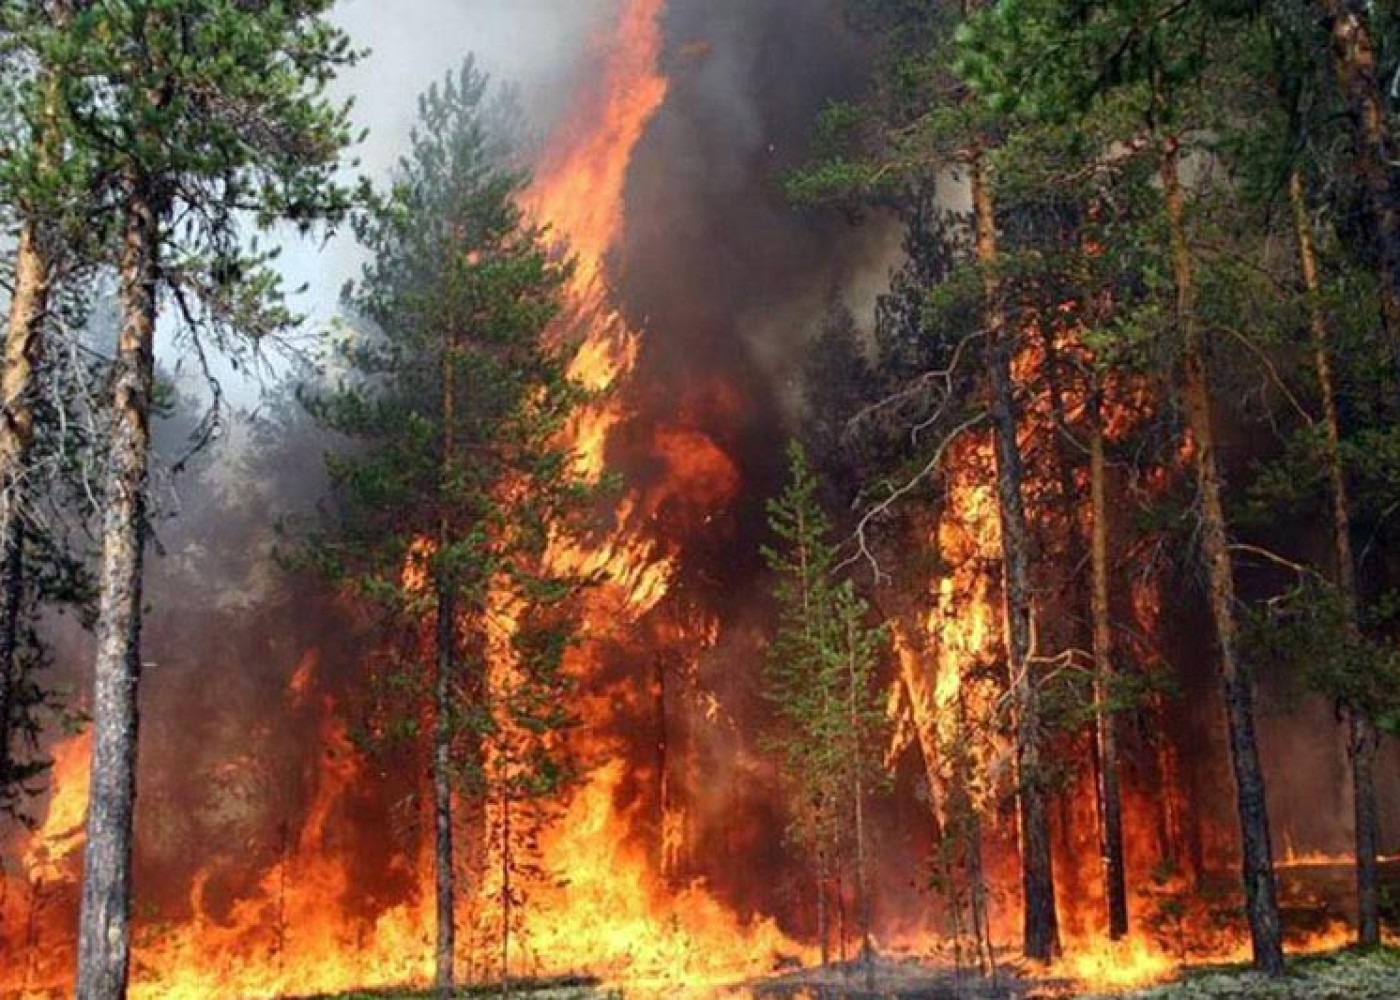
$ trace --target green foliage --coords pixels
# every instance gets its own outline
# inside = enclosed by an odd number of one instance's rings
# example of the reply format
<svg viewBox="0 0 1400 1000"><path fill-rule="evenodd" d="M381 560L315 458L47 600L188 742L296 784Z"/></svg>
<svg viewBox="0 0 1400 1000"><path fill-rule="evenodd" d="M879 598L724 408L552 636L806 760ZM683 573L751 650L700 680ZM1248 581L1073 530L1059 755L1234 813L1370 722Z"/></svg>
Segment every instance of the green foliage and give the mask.
<svg viewBox="0 0 1400 1000"><path fill-rule="evenodd" d="M856 800L880 780L880 734L885 722L874 676L889 639L886 627L869 625L870 610L849 579L839 579L830 522L820 506L817 484L802 448L794 443L789 447L790 480L782 495L768 503L769 524L778 544L762 551L776 578L774 592L780 611L778 630L767 651L763 671L765 692L782 727L769 742L792 789L793 817L790 834L797 844L829 862L842 854L850 840Z"/></svg>
<svg viewBox="0 0 1400 1000"><path fill-rule="evenodd" d="M1015 112L1043 122L1072 121L1108 92L1137 89L1142 116L1165 125L1176 114L1176 94L1198 76L1221 25L1208 3L1181 3L1170 0L1103 0L1069 5L1050 0L1005 0L983 7L958 28L956 73L982 94L992 109L1003 115Z"/></svg>
<svg viewBox="0 0 1400 1000"><path fill-rule="evenodd" d="M101 247L116 258L115 236L131 195L139 189L151 200L159 228L160 288L189 334L240 358L265 339L295 327L298 317L287 307L274 265L278 251L260 246L256 237L288 222L305 233L317 224L342 220L355 202L356 191L339 180L343 152L352 140L347 105L325 95L337 72L357 61L346 34L327 19L334 0L246 4L225 0L115 0L74 5L70 23L58 24L46 13L47 4L9 4L28 46L57 81L62 166L44 169L35 156L23 157L13 173L42 204L88 197L93 207L82 217ZM46 107L39 96L26 102L25 118L36 129Z"/></svg>
<svg viewBox="0 0 1400 1000"><path fill-rule="evenodd" d="M564 658L575 633L572 597L586 581L550 571L543 556L553 537L578 525L595 487L578 476L561 432L584 395L566 376L571 345L545 343L569 267L516 203L526 179L510 162L510 107L496 100L487 78L469 61L423 95L409 153L399 162L393 185L355 225L369 258L359 281L343 295L352 322L341 330L331 366L340 379L332 390L302 393L304 402L321 424L347 438L348 446L327 459L336 501L327 526L313 538L307 554L320 569L381 610L392 645L381 704L369 731L415 739L431 697L434 653L430 625L440 608L455 609L450 646L454 764L466 792L520 802L545 800L567 787L575 771L563 749L563 735L573 723Z"/></svg>
<svg viewBox="0 0 1400 1000"><path fill-rule="evenodd" d="M1301 677L1309 688L1344 706L1360 711L1383 728L1393 732L1400 728L1400 654L1392 640L1371 637L1391 633L1400 612L1400 598L1390 593L1373 600L1365 610L1360 633L1353 628L1350 608L1333 586L1307 579L1294 589L1256 607L1246 619L1245 639L1254 662L1284 665Z"/></svg>

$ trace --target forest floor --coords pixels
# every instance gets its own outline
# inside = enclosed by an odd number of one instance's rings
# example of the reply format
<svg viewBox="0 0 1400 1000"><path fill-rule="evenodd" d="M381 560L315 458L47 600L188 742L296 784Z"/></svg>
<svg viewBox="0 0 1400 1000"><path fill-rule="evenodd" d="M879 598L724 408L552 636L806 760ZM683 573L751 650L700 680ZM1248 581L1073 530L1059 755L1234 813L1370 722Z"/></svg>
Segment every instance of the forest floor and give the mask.
<svg viewBox="0 0 1400 1000"><path fill-rule="evenodd" d="M1086 994L1066 982L1004 976L997 982L907 962L877 961L869 978L861 965L834 966L821 970L802 970L761 982L725 990L690 990L674 988L646 989L607 987L581 979L512 984L508 995L523 1000L1053 1000L1271 1000L1400 1000L1400 949L1391 948L1369 953L1346 951L1291 960L1288 973L1280 979L1263 978L1244 967L1190 969L1176 982L1141 990L1109 994ZM433 992L362 992L308 1000L435 1000ZM462 1000L484 1000L505 995L498 984L462 989L454 995Z"/></svg>
<svg viewBox="0 0 1400 1000"><path fill-rule="evenodd" d="M1400 1000L1400 949L1386 948L1372 952L1344 951L1290 960L1288 971L1282 978L1270 979L1243 968L1189 971L1177 982L1114 996L1114 1000Z"/></svg>

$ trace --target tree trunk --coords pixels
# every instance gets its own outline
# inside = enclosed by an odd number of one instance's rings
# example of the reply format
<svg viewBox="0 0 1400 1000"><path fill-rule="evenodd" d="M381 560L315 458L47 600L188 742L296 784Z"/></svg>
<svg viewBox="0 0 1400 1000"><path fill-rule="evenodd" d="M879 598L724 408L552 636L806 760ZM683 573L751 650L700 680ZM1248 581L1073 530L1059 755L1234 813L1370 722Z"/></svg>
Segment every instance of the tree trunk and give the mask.
<svg viewBox="0 0 1400 1000"><path fill-rule="evenodd" d="M117 1000L125 995L128 974L132 836L138 739L137 691L141 669L140 648L142 576L153 373L153 355L160 215L145 177L128 177L120 274L121 327L114 370L109 463L106 488L92 712L93 754L80 920L76 997L80 1000Z"/></svg>
<svg viewBox="0 0 1400 1000"><path fill-rule="evenodd" d="M435 578L437 592L434 703L433 783L434 787L436 919L435 985L442 996L449 997L455 985L455 886L451 775L453 724L452 696L457 642L455 585L450 565L453 537L450 515L452 482L455 472L456 390L457 336L454 330L447 330L441 360L441 392L440 409L442 441L438 483L443 509L439 517Z"/></svg>
<svg viewBox="0 0 1400 1000"><path fill-rule="evenodd" d="M1333 373L1329 330L1323 310L1313 234L1308 214L1301 175L1295 171L1290 176L1289 186L1301 271L1308 302L1309 328L1321 398L1325 436L1324 458L1330 492L1336 583L1343 602L1345 626L1351 638L1360 638L1359 605L1350 532L1350 504L1341 454L1341 430ZM1373 722L1362 706L1347 705L1349 734L1348 745L1353 777L1358 918L1358 942L1371 948L1380 944L1379 926L1377 797L1374 778L1374 760L1379 741Z"/></svg>
<svg viewBox="0 0 1400 1000"><path fill-rule="evenodd" d="M1200 499L1201 545L1207 573L1209 605L1215 628L1225 704L1241 834L1243 881L1255 966L1271 975L1283 972L1282 940L1263 773L1259 762L1255 731L1252 675L1239 654L1232 561L1223 507L1223 488L1212 423L1210 389L1195 308L1194 272L1184 226L1184 201L1179 172L1180 149L1175 137L1163 141L1160 169L1171 242L1172 266L1177 293L1176 314L1182 342L1181 392L1192 439Z"/></svg>
<svg viewBox="0 0 1400 1000"><path fill-rule="evenodd" d="M1023 874L1024 952L1031 959L1049 960L1060 951L1045 782L1040 756L1041 733L1039 695L1029 658L1031 650L1030 546L1022 490L1023 471L1017 436L1018 426L1011 362L1013 342L1006 332L999 277L995 273L998 257L993 198L985 163L980 152L974 154L970 163L977 259L984 271L985 319L998 483L998 495L1004 568L1006 635L1009 677L1016 711L1016 759Z"/></svg>
<svg viewBox="0 0 1400 1000"><path fill-rule="evenodd" d="M454 671L455 634L455 601L450 585L440 582L438 586L436 617L436 672L434 688L434 709L435 715L433 755L434 818L435 823L436 959L435 986L444 997L450 995L455 984L455 902L452 799L451 750L452 725L451 684Z"/></svg>
<svg viewBox="0 0 1400 1000"><path fill-rule="evenodd" d="M1379 261L1383 318L1392 341L1400 348L1400 169L1400 151L1388 128L1383 97L1377 74L1375 47L1366 0L1318 0L1331 31L1333 60L1340 88L1351 121L1356 170L1364 189L1367 223Z"/></svg>
<svg viewBox="0 0 1400 1000"><path fill-rule="evenodd" d="M1093 391L1090 402L1091 501L1092 511L1091 559L1091 610L1094 664L1093 691L1096 747L1099 766L1099 790L1101 837L1110 938L1117 941L1128 934L1128 919L1118 747L1115 716L1109 703L1114 672L1110 610L1109 530L1107 504L1105 447L1099 392Z"/></svg>
<svg viewBox="0 0 1400 1000"><path fill-rule="evenodd" d="M872 901L870 897L867 866L867 840L864 797L864 772L865 752L862 721L859 710L859 690L856 658L858 648L857 625L849 619L846 623L847 667L847 696L848 722L855 741L852 763L852 790L855 844L855 883L857 914L861 939L860 956L866 972L867 988L873 992L874 959L871 926Z"/></svg>
<svg viewBox="0 0 1400 1000"><path fill-rule="evenodd" d="M501 987L503 996L509 996L509 977L510 943L513 913L512 858L511 851L512 825L511 804L508 775L503 775L501 781L501 863L500 867L502 927L501 936Z"/></svg>
<svg viewBox="0 0 1400 1000"><path fill-rule="evenodd" d="M16 800L21 791L14 763L13 742L19 707L14 701L20 680L19 667L16 658L19 636L19 623L24 593L23 582L23 559L24 531L22 521L16 517L12 524L7 524L3 533L3 548L0 552L0 807Z"/></svg>

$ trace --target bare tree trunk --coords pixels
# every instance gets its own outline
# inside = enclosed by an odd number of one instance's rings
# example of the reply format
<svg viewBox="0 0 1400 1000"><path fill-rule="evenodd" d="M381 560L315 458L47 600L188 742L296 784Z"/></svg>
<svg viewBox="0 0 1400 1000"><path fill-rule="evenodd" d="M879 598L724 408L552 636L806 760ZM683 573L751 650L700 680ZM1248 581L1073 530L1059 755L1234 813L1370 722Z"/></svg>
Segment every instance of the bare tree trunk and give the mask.
<svg viewBox="0 0 1400 1000"><path fill-rule="evenodd" d="M969 818L969 828L967 832L968 859L967 864L971 914L979 967L982 972L995 980L998 973L991 927L986 878L983 860L982 831L980 819L973 813Z"/></svg>
<svg viewBox="0 0 1400 1000"><path fill-rule="evenodd" d="M455 633L455 603L451 585L441 581L438 586L436 619L436 669L434 697L435 716L433 758L434 812L435 825L436 959L435 986L443 997L450 995L455 984L455 889L451 759L452 727L451 683L454 671Z"/></svg>
<svg viewBox="0 0 1400 1000"><path fill-rule="evenodd" d="M502 996L509 996L509 965L511 928L513 916L513 897L511 855L512 820L508 776L503 774L501 785L501 866L502 894L501 899L502 921L501 952L501 974Z"/></svg>
<svg viewBox="0 0 1400 1000"><path fill-rule="evenodd" d="M138 739L138 687L141 669L140 646L142 578L152 393L160 214L145 176L127 177L125 228L120 266L120 296L122 319L114 368L109 467L106 486L93 701L93 754L80 920L76 995L79 1000L118 1000L125 995L128 975L132 836Z"/></svg>
<svg viewBox="0 0 1400 1000"><path fill-rule="evenodd" d="M1367 0L1318 0L1331 31L1333 61L1340 88L1352 125L1354 155L1358 174L1364 188L1368 226L1379 258L1383 315L1390 337L1400 346L1400 168L1400 150L1390 132L1377 71L1375 47Z"/></svg>
<svg viewBox="0 0 1400 1000"><path fill-rule="evenodd" d="M861 939L860 958L865 970L868 989L873 993L874 957L871 930L872 901L870 897L867 864L867 838L864 797L864 772L865 751L859 707L859 696L856 655L857 648L856 624L848 620L846 637L848 666L847 687L848 722L855 739L852 767L852 788L855 846L855 882L857 917Z"/></svg>
<svg viewBox="0 0 1400 1000"><path fill-rule="evenodd" d="M1177 293L1176 313L1182 341L1181 392L1192 438L1200 498L1201 544L1207 572L1209 605L1215 627L1228 727L1242 845L1242 874L1255 966L1271 975L1283 972L1282 939L1263 774L1256 746L1252 674L1239 655L1232 559L1223 507L1223 483L1215 446L1210 390L1195 306L1194 270L1185 233L1183 192L1180 181L1178 140L1164 138L1160 168L1171 241L1172 264Z"/></svg>
<svg viewBox="0 0 1400 1000"><path fill-rule="evenodd" d="M453 717L452 695L457 641L455 587L449 563L453 541L447 492L454 474L455 463L457 334L448 330L441 360L441 399L442 441L439 488L444 509L440 517L437 542L435 579L437 590L436 627L436 669L434 697L435 721L433 755L436 914L435 985L441 996L449 997L455 985L455 886L452 803L452 755Z"/></svg>
<svg viewBox="0 0 1400 1000"><path fill-rule="evenodd" d="M0 531L3 547L0 551L0 805L21 793L14 761L14 727L20 710L14 699L20 680L20 668L16 658L19 641L19 624L24 594L23 577L24 530L22 520L16 517Z"/></svg>
<svg viewBox="0 0 1400 1000"><path fill-rule="evenodd" d="M820 947L820 959L822 968L830 964L830 951L828 919L829 865L825 851L820 851L818 858L817 898L816 903L817 925Z"/></svg>
<svg viewBox="0 0 1400 1000"><path fill-rule="evenodd" d="M1041 731L1039 694L1031 665L1031 600L1029 539L1024 508L1022 462L1017 437L1018 425L1011 362L1013 339L1007 336L999 279L995 273L998 257L994 205L985 161L979 151L970 160L977 260L984 270L985 310L1004 566L1006 633L1009 675L1016 712L1016 759L1023 874L1024 952L1030 959L1049 960L1060 951L1045 783L1040 756Z"/></svg>
<svg viewBox="0 0 1400 1000"><path fill-rule="evenodd" d="M1114 673L1110 601L1109 531L1106 481L1107 473L1100 396L1096 389L1090 399L1090 459L1092 522L1091 543L1091 610L1094 664L1093 692L1096 748L1099 767L1099 793L1101 836L1110 939L1119 940L1128 934L1128 917L1118 745L1115 716L1109 703Z"/></svg>
<svg viewBox="0 0 1400 1000"><path fill-rule="evenodd" d="M1322 403L1325 434L1325 460L1331 503L1336 582L1344 604L1345 626L1354 639L1360 636L1359 608L1354 559L1350 535L1350 504L1341 455L1341 432L1332 363L1329 331L1321 301L1321 291L1311 224L1309 220L1301 175L1295 171L1290 177L1289 186L1301 269L1308 302L1309 326ZM1362 706L1347 706L1348 744L1353 779L1358 915L1358 942L1372 948L1380 944L1378 872L1378 821L1374 766L1379 740L1373 722Z"/></svg>

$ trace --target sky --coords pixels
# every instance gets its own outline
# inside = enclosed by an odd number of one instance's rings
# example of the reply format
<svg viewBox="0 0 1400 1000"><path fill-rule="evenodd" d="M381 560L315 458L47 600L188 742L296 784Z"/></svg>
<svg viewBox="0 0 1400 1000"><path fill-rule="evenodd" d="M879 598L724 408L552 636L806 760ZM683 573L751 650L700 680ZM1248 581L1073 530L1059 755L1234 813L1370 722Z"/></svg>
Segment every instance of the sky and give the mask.
<svg viewBox="0 0 1400 1000"><path fill-rule="evenodd" d="M353 151L361 172L382 184L405 149L415 116L417 96L473 55L494 80L519 85L533 130L546 130L582 54L597 31L599 16L611 8L616 0L340 0L331 18L348 32L357 48L368 51L361 63L341 74L332 94L352 101L355 126L370 131L367 140ZM307 292L293 301L309 318L305 334L326 328L335 319L340 288L355 275L360 259L351 237L342 234L327 245L321 240L302 240L290 235L283 241L282 269L291 290L307 285ZM252 408L260 393L256 382L221 363L216 370L235 408Z"/></svg>

